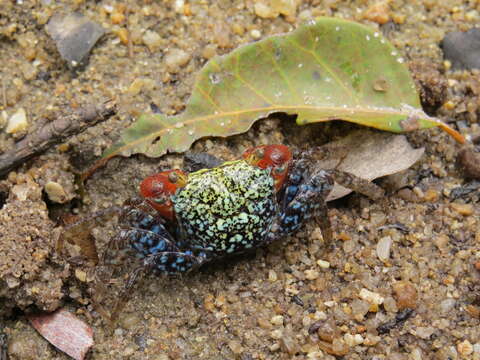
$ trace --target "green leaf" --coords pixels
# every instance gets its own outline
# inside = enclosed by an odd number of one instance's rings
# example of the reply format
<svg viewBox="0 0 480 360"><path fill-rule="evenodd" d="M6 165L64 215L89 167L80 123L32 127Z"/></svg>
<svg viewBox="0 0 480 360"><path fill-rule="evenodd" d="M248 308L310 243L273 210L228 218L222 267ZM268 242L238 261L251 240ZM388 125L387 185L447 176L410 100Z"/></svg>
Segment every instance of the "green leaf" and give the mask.
<svg viewBox="0 0 480 360"><path fill-rule="evenodd" d="M438 119L428 117L422 110L414 83L403 60L392 45L377 32L360 24L333 18L321 18L286 35L275 36L241 47L226 55L211 59L199 73L185 111L177 116L143 115L123 133L120 140L105 152L97 167L113 156L140 153L155 158L169 152L182 152L187 150L196 139L209 136L229 136L247 131L256 120L277 112L296 114L299 125L335 119L340 119L392 132L402 132L439 126L451 134L460 142L464 141L463 137Z"/></svg>

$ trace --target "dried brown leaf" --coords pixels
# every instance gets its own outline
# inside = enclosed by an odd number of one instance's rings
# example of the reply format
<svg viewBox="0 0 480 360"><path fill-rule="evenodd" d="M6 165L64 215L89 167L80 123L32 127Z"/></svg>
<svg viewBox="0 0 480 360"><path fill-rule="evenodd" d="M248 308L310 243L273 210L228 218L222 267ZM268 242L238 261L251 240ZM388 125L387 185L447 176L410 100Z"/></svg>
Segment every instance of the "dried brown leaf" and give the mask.
<svg viewBox="0 0 480 360"><path fill-rule="evenodd" d="M325 149L341 149L338 151L331 151L331 155L324 159L320 160L321 167L327 169L336 167L340 170L348 172L370 181L380 177L393 174L404 170L410 167L425 153L423 148L416 149L412 148L404 135L396 135L362 129L354 132L346 137L334 142L325 145ZM351 190L336 184L327 200L329 201L337 199L349 194Z"/></svg>
<svg viewBox="0 0 480 360"><path fill-rule="evenodd" d="M93 330L84 322L65 309L61 309L51 313L29 316L29 320L34 328L48 341L57 348L76 360L83 360L86 354L93 345Z"/></svg>

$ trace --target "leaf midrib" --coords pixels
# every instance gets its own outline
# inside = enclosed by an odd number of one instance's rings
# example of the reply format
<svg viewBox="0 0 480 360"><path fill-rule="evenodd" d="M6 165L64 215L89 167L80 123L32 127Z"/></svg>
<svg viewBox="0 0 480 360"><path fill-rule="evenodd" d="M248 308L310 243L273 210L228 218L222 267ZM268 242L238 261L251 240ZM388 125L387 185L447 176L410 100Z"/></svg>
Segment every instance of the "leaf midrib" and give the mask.
<svg viewBox="0 0 480 360"><path fill-rule="evenodd" d="M207 121L212 119L232 116L236 116L248 113L263 112L267 113L274 112L285 112L281 110L296 110L297 114L303 110L316 110L321 111L325 110L334 111L340 116L344 116L343 113L353 110L357 114L361 113L372 114L399 115L409 115L405 112L391 108L382 108L374 109L357 107L318 106L296 105L273 105L267 107L246 109L207 115L199 117L195 117L185 121L181 120L184 113L177 116L178 120L175 124L164 128L129 143L125 146L120 147L113 153L119 153L125 148L130 148L136 145L162 135L171 129L174 130L182 130L182 128L193 123ZM175 129L175 126L181 122L184 126L180 129ZM159 115L151 115L155 117ZM256 120L253 118L252 122Z"/></svg>

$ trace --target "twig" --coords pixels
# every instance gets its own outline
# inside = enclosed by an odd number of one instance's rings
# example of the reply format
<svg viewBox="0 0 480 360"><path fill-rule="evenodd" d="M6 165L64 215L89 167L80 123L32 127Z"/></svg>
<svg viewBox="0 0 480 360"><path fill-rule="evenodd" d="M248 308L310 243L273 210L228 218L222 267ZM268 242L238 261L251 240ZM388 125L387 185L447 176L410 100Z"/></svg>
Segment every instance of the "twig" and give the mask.
<svg viewBox="0 0 480 360"><path fill-rule="evenodd" d="M112 100L99 105L87 105L75 113L62 116L44 126L33 133L28 135L14 146L12 150L0 155L0 176L5 175L14 168L22 164L27 160L43 152L56 144L64 142L68 138L82 132L90 127L106 120L118 112L116 105Z"/></svg>

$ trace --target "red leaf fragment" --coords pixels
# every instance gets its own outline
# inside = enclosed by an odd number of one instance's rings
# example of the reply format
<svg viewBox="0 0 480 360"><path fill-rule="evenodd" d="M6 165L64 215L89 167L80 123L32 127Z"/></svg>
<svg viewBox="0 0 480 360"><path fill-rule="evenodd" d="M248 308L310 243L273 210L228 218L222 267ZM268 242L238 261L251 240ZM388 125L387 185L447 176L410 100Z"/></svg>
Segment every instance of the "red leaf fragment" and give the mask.
<svg viewBox="0 0 480 360"><path fill-rule="evenodd" d="M29 316L29 320L33 327L47 340L58 349L62 351L76 360L83 360L86 354L93 345L93 330L84 322L65 309L60 309L55 312L37 315L33 315Z"/></svg>

